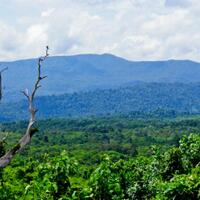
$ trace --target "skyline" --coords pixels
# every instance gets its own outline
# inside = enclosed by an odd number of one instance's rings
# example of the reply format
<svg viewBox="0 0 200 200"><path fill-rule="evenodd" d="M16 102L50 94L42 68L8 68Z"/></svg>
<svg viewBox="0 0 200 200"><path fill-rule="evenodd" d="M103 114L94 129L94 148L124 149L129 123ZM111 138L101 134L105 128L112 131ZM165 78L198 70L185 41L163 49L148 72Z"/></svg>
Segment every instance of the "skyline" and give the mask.
<svg viewBox="0 0 200 200"><path fill-rule="evenodd" d="M50 52L52 56L57 55L68 55L94 53L102 54L109 53L131 60L152 60L187 59L200 61L200 36L198 32L200 28L198 26L200 19L198 19L200 2L196 0L154 0L153 3L149 0L84 0L78 0L74 1L70 0L35 0L34 2L29 0L1 0L0 5L1 10L0 17L0 60L13 60L30 58L39 56L43 53L44 47L48 44L51 50Z"/></svg>

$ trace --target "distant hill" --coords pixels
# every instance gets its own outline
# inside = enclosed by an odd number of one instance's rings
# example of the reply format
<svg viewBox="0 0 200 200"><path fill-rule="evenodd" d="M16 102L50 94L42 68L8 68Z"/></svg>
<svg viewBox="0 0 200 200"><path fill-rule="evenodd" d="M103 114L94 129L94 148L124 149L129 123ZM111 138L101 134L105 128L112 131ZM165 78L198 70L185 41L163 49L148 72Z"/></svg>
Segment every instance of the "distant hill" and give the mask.
<svg viewBox="0 0 200 200"><path fill-rule="evenodd" d="M44 64L43 73L49 77L42 83L43 87L40 91L40 95L56 95L84 91L89 91L97 89L101 89L116 88L120 86L131 86L139 82L157 82L170 83L179 82L181 83L200 82L200 64L196 62L185 60L153 61L137 62L129 61L119 57L109 54L96 55L94 54L85 54L87 55L64 56L50 57ZM20 93L20 91L26 88L31 88L34 79L37 67L37 59L31 59L27 60L23 60L11 62L0 62L0 66L8 66L9 70L5 72L4 77L4 100L8 101L12 100L16 101L23 97Z"/></svg>
<svg viewBox="0 0 200 200"><path fill-rule="evenodd" d="M94 116L120 114L127 114L137 112L143 112L145 113L157 111L173 111L177 113L200 113L200 84L194 83L189 84L175 83L138 83L131 87L123 87L116 89L105 89L88 92L82 92L70 94L38 97L36 103L39 110L38 114L39 118L66 117ZM9 120L26 119L27 115L27 105L26 101L21 101L17 103L1 104L0 109L0 120L4 121Z"/></svg>

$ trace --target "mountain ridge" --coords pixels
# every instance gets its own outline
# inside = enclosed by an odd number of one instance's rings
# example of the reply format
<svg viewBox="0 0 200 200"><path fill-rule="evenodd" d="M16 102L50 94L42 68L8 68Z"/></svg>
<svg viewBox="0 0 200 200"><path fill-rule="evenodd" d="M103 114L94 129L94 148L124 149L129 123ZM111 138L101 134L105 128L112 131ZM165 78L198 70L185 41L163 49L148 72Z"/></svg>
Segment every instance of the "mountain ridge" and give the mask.
<svg viewBox="0 0 200 200"><path fill-rule="evenodd" d="M176 59L172 58L168 59L154 60L134 60L127 58L125 58L121 56L110 53L99 53L101 54L95 53L85 53L81 54L74 54L68 55L62 54L64 55L59 55L49 56L48 59L51 58L60 58L65 57L63 58L77 57L94 56L105 56L117 58L130 62L136 62L134 63L141 62L159 62L176 61L174 62L178 61L191 62L195 63L200 64L200 62L194 60L188 59ZM42 56L37 56L39 57L27 58L22 59L6 60L0 60L0 63L8 63L17 62L26 61L37 60L37 59Z"/></svg>
<svg viewBox="0 0 200 200"><path fill-rule="evenodd" d="M78 54L80 55L62 56L53 56L48 58L43 65L43 74L49 76L42 84L43 88L39 91L39 95L43 96L56 94L54 95L84 91L88 91L98 89L103 89L116 88L122 86L131 84L137 82L164 82L169 83L178 82L182 83L199 82L200 72L200 63L188 60L177 60L155 61L132 61L110 54ZM0 66L6 66L9 68L5 73L3 78L5 87L4 92L4 99L7 101L14 101L22 99L22 95L18 92L28 87L30 89L34 81L37 70L37 59L27 59L23 60L19 60L10 62L0 62Z"/></svg>

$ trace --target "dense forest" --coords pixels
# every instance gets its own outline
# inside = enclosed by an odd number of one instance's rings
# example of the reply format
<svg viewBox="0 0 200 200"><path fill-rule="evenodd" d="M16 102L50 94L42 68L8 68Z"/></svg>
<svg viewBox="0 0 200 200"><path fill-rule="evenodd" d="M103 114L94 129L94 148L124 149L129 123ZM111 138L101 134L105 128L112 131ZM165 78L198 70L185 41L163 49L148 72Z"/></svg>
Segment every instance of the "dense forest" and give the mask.
<svg viewBox="0 0 200 200"><path fill-rule="evenodd" d="M0 200L200 200L200 47L200 13L200 0L58 0L0 0L0 163Z"/></svg>
<svg viewBox="0 0 200 200"><path fill-rule="evenodd" d="M41 81L47 77L42 75L41 67L43 62L49 55L47 45L44 57L38 58L38 67L36 80L31 91L26 89L22 92L27 101L23 101L16 103L1 103L0 144L0 200L14 199L29 200L71 200L69 199L114 200L166 200L170 199L177 200L191 200L200 199L200 118L199 114L200 106L198 102L200 97L198 92L200 88L200 84L164 83L135 83L130 87L124 87L112 89L106 89L55 96L47 96L35 98L37 91L41 86ZM40 117L40 121L36 121L36 114L39 109L43 113ZM21 121L28 117L29 121Z"/></svg>
<svg viewBox="0 0 200 200"><path fill-rule="evenodd" d="M170 199L181 200L194 200L200 198L200 134L200 120L199 116L192 116L188 117L182 116L164 118L149 116L148 118L144 117L120 116L111 116L109 117L96 117L73 119L51 119L38 121L35 126L39 131L34 136L31 144L17 155L8 167L1 169L0 178L1 182L0 187L0 199L49 199L89 199L106 200L113 199L117 200L126 199L143 199L166 200ZM22 121L13 123L4 123L0 124L1 138L8 134L6 145L0 144L0 153L1 155L14 144L19 139L26 128L26 122Z"/></svg>
<svg viewBox="0 0 200 200"><path fill-rule="evenodd" d="M43 118L69 117L92 116L92 115L99 116L118 114L128 114L132 112L141 112L145 113L154 112L159 110L172 111L179 113L200 113L200 105L199 101L200 97L200 84L196 83L187 84L175 83L139 83L129 87L124 87L113 89L98 90L87 92L83 92L54 96L48 96L38 97L36 100L36 104L39 110L38 117ZM16 120L27 119L27 103L25 100L17 103L2 103L0 109L0 117L1 121Z"/></svg>

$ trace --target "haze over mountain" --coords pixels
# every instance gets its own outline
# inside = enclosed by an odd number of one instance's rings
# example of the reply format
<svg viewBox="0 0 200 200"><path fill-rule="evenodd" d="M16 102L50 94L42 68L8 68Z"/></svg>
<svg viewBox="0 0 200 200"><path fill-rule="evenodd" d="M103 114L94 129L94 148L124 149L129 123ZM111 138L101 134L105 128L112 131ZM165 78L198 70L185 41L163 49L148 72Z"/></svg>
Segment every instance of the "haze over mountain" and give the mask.
<svg viewBox="0 0 200 200"><path fill-rule="evenodd" d="M85 55L63 56L49 57L43 67L43 74L49 76L42 84L42 88L39 93L39 95L54 95L99 89L114 88L121 86L129 86L134 85L135 82L160 82L169 83L178 82L183 83L196 82L200 82L200 63L187 60L150 61L131 61L109 54L95 55L97 54L83 54ZM4 81L4 99L7 101L14 100L18 100L24 96L20 94L20 91L26 88L31 88L34 80L37 68L37 59L31 59L27 60L23 60L11 62L0 62L0 66L6 66L10 69L5 72L3 79Z"/></svg>

